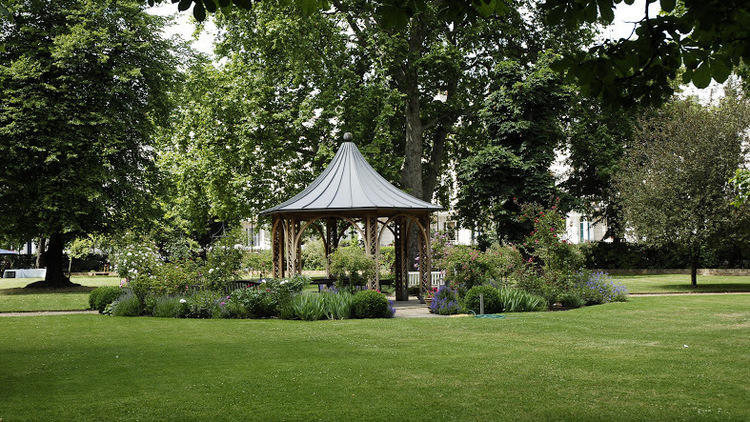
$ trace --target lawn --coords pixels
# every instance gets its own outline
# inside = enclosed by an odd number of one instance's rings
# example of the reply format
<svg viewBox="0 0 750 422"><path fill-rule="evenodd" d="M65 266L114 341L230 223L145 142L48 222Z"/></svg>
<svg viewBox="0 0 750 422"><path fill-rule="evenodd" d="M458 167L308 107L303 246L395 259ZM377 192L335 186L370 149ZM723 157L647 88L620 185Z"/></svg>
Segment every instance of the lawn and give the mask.
<svg viewBox="0 0 750 422"><path fill-rule="evenodd" d="M78 277L74 276L71 281L82 285L80 287L58 290L36 289L24 289L25 286L33 282L40 281L36 279L0 279L0 312L52 310L80 310L88 308L88 295L93 288L105 285L118 285L119 277L95 276L97 277L82 276Z"/></svg>
<svg viewBox="0 0 750 422"><path fill-rule="evenodd" d="M682 274L663 274L657 275L615 276L615 280L626 285L629 293L677 293L700 292L750 292L750 276L698 276L697 281L697 287L693 288L690 283L690 275Z"/></svg>
<svg viewBox="0 0 750 422"><path fill-rule="evenodd" d="M303 322L276 320L184 320L86 315L0 318L2 365L0 369L0 417L7 421L66 420L635 420L750 420L750 295L639 297L629 301L568 311L508 315L507 319L441 318Z"/></svg>

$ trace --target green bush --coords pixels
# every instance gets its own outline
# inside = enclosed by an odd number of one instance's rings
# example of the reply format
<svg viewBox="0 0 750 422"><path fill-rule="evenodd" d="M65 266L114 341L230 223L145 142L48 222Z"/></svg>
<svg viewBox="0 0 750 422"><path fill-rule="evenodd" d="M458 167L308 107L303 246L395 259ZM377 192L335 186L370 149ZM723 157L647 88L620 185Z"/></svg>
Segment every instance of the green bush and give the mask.
<svg viewBox="0 0 750 422"><path fill-rule="evenodd" d="M480 313L480 294L484 295L484 311L489 314L503 312L503 305L498 290L494 287L487 285L481 285L479 286L475 286L468 290L464 298L464 306L466 310L471 310L476 313Z"/></svg>
<svg viewBox="0 0 750 422"><path fill-rule="evenodd" d="M247 314L254 317L265 317L278 316L280 313L279 295L271 291L264 289L244 288L235 290L230 295L230 301L238 304L243 307Z"/></svg>
<svg viewBox="0 0 750 422"><path fill-rule="evenodd" d="M107 305L113 302L123 294L123 289L116 286L103 286L95 289L89 294L89 304L91 309L96 310L102 313Z"/></svg>
<svg viewBox="0 0 750 422"><path fill-rule="evenodd" d="M395 254L395 246L380 246L380 256L379 263L381 272L390 273L394 272Z"/></svg>
<svg viewBox="0 0 750 422"><path fill-rule="evenodd" d="M502 302L504 312L529 312L546 310L549 302L543 297L515 288L504 287L498 290L501 302Z"/></svg>
<svg viewBox="0 0 750 422"><path fill-rule="evenodd" d="M186 299L173 296L162 296L156 298L155 303L153 307L152 314L154 317L173 318L178 318L185 314L187 306L186 303Z"/></svg>
<svg viewBox="0 0 750 422"><path fill-rule="evenodd" d="M321 270L325 269L326 262L324 245L322 239L315 239L317 240L307 241L302 250L302 265L304 270Z"/></svg>
<svg viewBox="0 0 750 422"><path fill-rule="evenodd" d="M239 319L246 318L250 317L250 313L247 310L243 305L236 301L230 300L230 296L226 296L219 304L218 309L218 314L214 314L215 317L218 317L232 319Z"/></svg>
<svg viewBox="0 0 750 422"><path fill-rule="evenodd" d="M123 296L122 296L112 304L112 315L117 316L139 316L142 312L142 303L138 297L131 293L127 293Z"/></svg>
<svg viewBox="0 0 750 422"><path fill-rule="evenodd" d="M219 313L218 303L223 296L219 293L209 290L196 292L186 298L184 317L191 318L210 318Z"/></svg>
<svg viewBox="0 0 750 422"><path fill-rule="evenodd" d="M242 264L244 269L250 272L257 274L262 277L272 272L272 267L273 263L271 250L262 250L264 251L250 252L245 252L243 255Z"/></svg>
<svg viewBox="0 0 750 422"><path fill-rule="evenodd" d="M355 294L353 298L353 306L354 316L357 318L387 318L393 316L387 299L382 293L371 290L363 290Z"/></svg>
<svg viewBox="0 0 750 422"><path fill-rule="evenodd" d="M231 236L227 236L216 241L209 247L206 256L205 268L203 275L207 287L217 291L223 291L228 284L237 280L242 267L243 255L243 250L235 243L235 238Z"/></svg>
<svg viewBox="0 0 750 422"><path fill-rule="evenodd" d="M576 291L570 291L562 294L558 297L558 301L560 302L563 307L570 309L575 308L579 308L585 305L585 301L582 297L581 294Z"/></svg>
<svg viewBox="0 0 750 422"><path fill-rule="evenodd" d="M341 282L344 278L348 277L350 285L364 285L370 279L375 278L376 269L375 262L369 257L364 252L359 246L348 246L346 247L339 247L330 257L331 262L330 267L331 274Z"/></svg>

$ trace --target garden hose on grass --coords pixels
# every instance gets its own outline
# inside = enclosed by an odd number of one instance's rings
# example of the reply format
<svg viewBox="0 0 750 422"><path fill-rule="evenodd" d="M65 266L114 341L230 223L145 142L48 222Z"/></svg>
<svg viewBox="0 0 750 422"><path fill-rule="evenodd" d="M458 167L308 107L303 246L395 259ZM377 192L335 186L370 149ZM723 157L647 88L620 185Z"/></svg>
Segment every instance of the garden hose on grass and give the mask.
<svg viewBox="0 0 750 422"><path fill-rule="evenodd" d="M501 319L505 318L505 316L500 314L476 314L473 310L469 310L470 313L474 315L475 318L484 318Z"/></svg>

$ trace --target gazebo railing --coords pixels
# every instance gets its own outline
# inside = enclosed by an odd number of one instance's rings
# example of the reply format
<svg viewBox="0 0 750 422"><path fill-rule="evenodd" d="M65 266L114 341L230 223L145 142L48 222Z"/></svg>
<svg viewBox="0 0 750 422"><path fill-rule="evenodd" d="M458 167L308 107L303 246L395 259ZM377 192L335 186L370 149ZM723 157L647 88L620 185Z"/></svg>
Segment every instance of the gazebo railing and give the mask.
<svg viewBox="0 0 750 422"><path fill-rule="evenodd" d="M444 274L440 271L431 271L431 287L438 287L444 283ZM408 287L419 286L420 282L420 276L418 271L408 271Z"/></svg>

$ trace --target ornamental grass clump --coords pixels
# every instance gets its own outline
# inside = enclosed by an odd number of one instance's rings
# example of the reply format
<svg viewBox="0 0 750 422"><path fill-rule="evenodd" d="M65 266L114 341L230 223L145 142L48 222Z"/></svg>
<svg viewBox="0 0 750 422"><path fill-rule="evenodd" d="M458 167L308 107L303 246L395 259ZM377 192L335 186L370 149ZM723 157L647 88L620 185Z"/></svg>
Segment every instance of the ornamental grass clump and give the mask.
<svg viewBox="0 0 750 422"><path fill-rule="evenodd" d="M323 296L316 294L301 294L294 297L289 305L291 312L291 317L294 318L309 321L320 320L326 318L326 309Z"/></svg>
<svg viewBox="0 0 750 422"><path fill-rule="evenodd" d="M127 292L111 304L111 315L118 316L139 316L142 312L142 303L138 297L130 291Z"/></svg>
<svg viewBox="0 0 750 422"><path fill-rule="evenodd" d="M460 309L457 292L449 287L442 284L437 290L432 298L429 308L430 312L442 315L450 315L459 313Z"/></svg>
<svg viewBox="0 0 750 422"><path fill-rule="evenodd" d="M166 318L179 318L185 313L186 307L186 300L182 298L173 296L162 296L157 298L156 299L152 311L152 316Z"/></svg>
<svg viewBox="0 0 750 422"><path fill-rule="evenodd" d="M505 287L498 290L500 300L502 303L504 312L525 312L542 311L547 310L548 302L544 297L536 295L520 289Z"/></svg>
<svg viewBox="0 0 750 422"><path fill-rule="evenodd" d="M614 302L623 302L627 300L627 289L624 285L614 282L608 274L604 272L581 271L577 274L574 288L581 296L587 305L600 304Z"/></svg>

